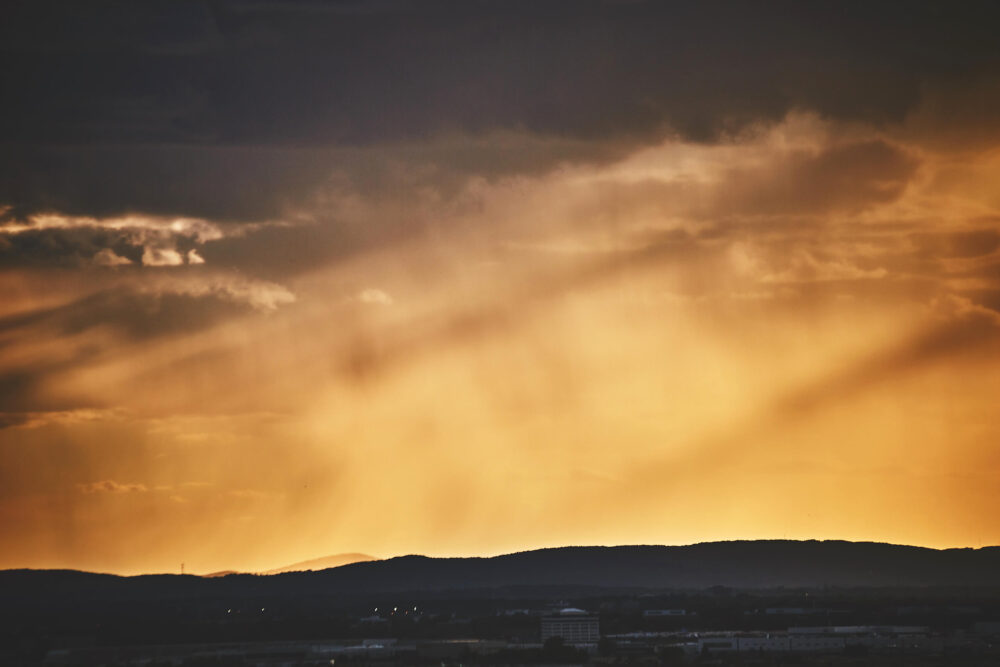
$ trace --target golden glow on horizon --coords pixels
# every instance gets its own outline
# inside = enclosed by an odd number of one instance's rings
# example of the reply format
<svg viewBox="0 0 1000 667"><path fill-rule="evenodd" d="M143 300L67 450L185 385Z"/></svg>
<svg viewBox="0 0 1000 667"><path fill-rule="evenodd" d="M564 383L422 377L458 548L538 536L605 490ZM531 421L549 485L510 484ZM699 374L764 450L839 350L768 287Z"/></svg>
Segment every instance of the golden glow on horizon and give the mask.
<svg viewBox="0 0 1000 667"><path fill-rule="evenodd" d="M68 567L125 573L171 571L261 570L334 553L481 555L568 544L676 544L725 539L773 538L874 540L942 547L1000 544L997 398L1000 394L1000 316L975 301L975 290L1000 290L1000 245L988 232L1000 230L997 151L961 157L925 147L904 128L895 134L832 124L807 114L793 114L779 125L757 128L714 146L668 141L604 165L569 165L544 175L470 182L453 201L422 191L378 202L339 190L317 199L351 226L377 225L401 218L431 222L427 233L319 268L282 285L206 268L193 278L157 276L142 288L167 294L219 294L257 308L201 330L133 340L107 327L54 332L41 326L22 338L0 330L0 363L10 369L43 359L69 359L87 350L86 363L54 369L36 392L50 403L90 407L34 413L25 423L0 430L13 482L0 496L0 567ZM8 277L7 316L123 283L115 269L106 269L100 284Z"/></svg>

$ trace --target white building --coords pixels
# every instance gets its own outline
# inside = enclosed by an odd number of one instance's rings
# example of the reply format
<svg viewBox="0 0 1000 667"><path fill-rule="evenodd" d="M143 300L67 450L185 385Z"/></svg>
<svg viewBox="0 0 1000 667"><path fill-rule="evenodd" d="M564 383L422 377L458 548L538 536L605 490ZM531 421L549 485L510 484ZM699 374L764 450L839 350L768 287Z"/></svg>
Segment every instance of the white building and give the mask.
<svg viewBox="0 0 1000 667"><path fill-rule="evenodd" d="M580 609L566 608L555 614L543 616L541 620L541 638L543 642L552 637L561 637L565 644L590 644L597 643L600 639L599 620L597 615L592 615Z"/></svg>

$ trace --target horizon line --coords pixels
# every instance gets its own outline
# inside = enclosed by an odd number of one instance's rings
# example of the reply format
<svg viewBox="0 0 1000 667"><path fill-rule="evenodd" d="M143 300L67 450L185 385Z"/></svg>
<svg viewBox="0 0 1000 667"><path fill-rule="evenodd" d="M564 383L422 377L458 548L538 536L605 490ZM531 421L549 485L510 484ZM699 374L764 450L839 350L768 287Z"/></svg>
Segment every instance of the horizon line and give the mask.
<svg viewBox="0 0 1000 667"><path fill-rule="evenodd" d="M1000 548L1000 544L985 544L977 546L953 546L941 547L871 540L855 540L839 538L735 538L722 540L708 540L679 544L657 543L585 544L569 544L537 547L513 551L503 551L487 554L459 555L430 555L411 552L382 557L359 551L350 551L309 558L287 565L265 570L246 570L222 569L200 574L191 572L153 571L124 574L118 572L90 570L70 567L18 567L0 568L0 573L20 571L45 572L70 572L127 578L147 576L185 576L201 578L210 578L218 573L259 576L276 576L280 574L296 572L318 572L362 563L383 562L397 559L417 557L440 560L461 559L490 559L535 552L565 549L628 548L654 547L669 548L682 548L713 544L780 542L792 543L829 542L863 545L879 545L942 552L964 550L976 551L986 549ZM286 572L272 572L289 566L342 555L365 555L371 559L313 570L290 570Z"/></svg>

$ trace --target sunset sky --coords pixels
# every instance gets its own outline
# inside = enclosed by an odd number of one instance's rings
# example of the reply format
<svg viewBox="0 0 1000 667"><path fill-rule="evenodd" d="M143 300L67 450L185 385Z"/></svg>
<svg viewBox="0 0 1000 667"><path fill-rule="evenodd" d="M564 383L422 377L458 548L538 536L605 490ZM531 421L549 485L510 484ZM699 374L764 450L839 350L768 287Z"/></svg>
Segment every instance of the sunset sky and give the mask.
<svg viewBox="0 0 1000 667"><path fill-rule="evenodd" d="M996 2L481 2L225 0L220 2L6 3L0 13L0 567L71 568L121 573L266 569L334 553L484 555L566 544L680 544L711 540L769 538L874 540L938 547L1000 545L1000 43Z"/></svg>

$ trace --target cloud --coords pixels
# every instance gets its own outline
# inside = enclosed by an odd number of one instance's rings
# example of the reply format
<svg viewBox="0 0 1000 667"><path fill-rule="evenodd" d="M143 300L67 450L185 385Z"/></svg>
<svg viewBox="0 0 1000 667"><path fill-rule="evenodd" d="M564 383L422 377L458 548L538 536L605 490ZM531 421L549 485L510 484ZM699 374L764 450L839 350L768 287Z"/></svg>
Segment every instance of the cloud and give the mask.
<svg viewBox="0 0 1000 667"><path fill-rule="evenodd" d="M230 337L214 333L234 326L286 336L288 331L327 330L331 310L317 307L336 294L338 329L323 340L322 361L301 372L370 379L455 345L476 345L503 330L521 327L577 291L586 292L634 275L660 275L676 302L771 301L774 309L838 299L927 301L956 290L962 267L945 268L920 259L922 246L946 246L937 237L952 239L958 254L968 255L972 245L988 254L992 237L979 210L977 235L962 237L967 221L956 218L954 231L939 230L927 218L950 208L950 201L927 188L940 164L935 157L889 139L882 129L838 124L813 114L795 113L775 124L756 126L710 144L670 139L610 161L569 163L555 170L512 176L453 178L438 165L453 149L431 141L423 148L356 150L358 170L334 177L298 215L312 223L245 225L145 216L100 219L50 215L33 220L50 231L93 229L186 235L196 248L168 236L176 249L150 257L185 266L156 272L131 266L104 276L97 291L59 305L22 312L0 322L21 346L28 340L75 340L81 354L97 355L120 371L133 353L142 356L144 373L156 374L152 361L201 376L206 357L242 365L245 353L226 344ZM41 377L50 389L68 368L97 369L85 355L63 367L11 367L11 377ZM280 355L265 364L266 352L247 385L285 374ZM297 307L263 328L252 312L275 313L294 303ZM269 265L287 265L291 281L264 280ZM231 396L240 409L260 409L259 397ZM350 303L396 305L393 309L351 309ZM11 221L18 239L28 223ZM150 355L146 345L162 346L164 352ZM502 145L516 141L507 135L496 139ZM378 177L365 178L370 165ZM984 292L980 304L994 303ZM206 389L216 380L199 380Z"/></svg>
<svg viewBox="0 0 1000 667"><path fill-rule="evenodd" d="M793 256L788 259L786 267L772 273L767 273L759 279L763 283L793 284L807 282L865 280L885 278L888 274L887 269L880 267L866 270L840 259L825 261L818 259L808 251L800 249L794 252Z"/></svg>
<svg viewBox="0 0 1000 667"><path fill-rule="evenodd" d="M289 203L306 198L339 164L337 157L321 150L290 147L207 145L178 146L89 145L68 147L45 144L35 146L19 143L0 162L0 201L13 206L8 214L23 219L53 211L69 216L100 219L125 217L137 212L150 217L169 219L180 218L211 220L229 223L262 222L283 216Z"/></svg>
<svg viewBox="0 0 1000 667"><path fill-rule="evenodd" d="M916 172L918 161L899 148L880 140L828 145L817 151L791 151L786 154L779 153L771 169L738 170L728 174L720 185L720 206L714 213L726 212L730 215L779 214L813 214L839 210L855 210L897 199Z"/></svg>
<svg viewBox="0 0 1000 667"><path fill-rule="evenodd" d="M139 263L142 250L128 234L117 230L83 229L52 229L26 230L10 233L0 226L0 269L25 268L52 268L56 269L92 266L106 266L103 262L110 258L105 250L132 263Z"/></svg>
<svg viewBox="0 0 1000 667"><path fill-rule="evenodd" d="M76 409L56 410L15 413L0 413L0 428L5 428L11 426L21 426L25 428L39 428L51 425L58 425L71 428L97 422L113 422L122 418L122 411L117 409L75 408Z"/></svg>
<svg viewBox="0 0 1000 667"><path fill-rule="evenodd" d="M973 258L987 256L1000 249L1000 220L997 220L996 226L949 232L924 232L914 233L911 238L916 247L916 252L923 257L958 258Z"/></svg>
<svg viewBox="0 0 1000 667"><path fill-rule="evenodd" d="M172 249L149 248L148 247L143 250L142 264L146 266L178 266L184 264L184 256L177 251Z"/></svg>
<svg viewBox="0 0 1000 667"><path fill-rule="evenodd" d="M986 27L996 23L998 9L987 3L909 9L855 4L837 9L784 3L763 8L728 2L719 7L583 1L568 13L521 2L487 2L464 7L439 2L341 6L331 12L231 0L203 8L111 4L85 13L61 3L18 4L0 34L10 59L9 100L0 111L0 201L21 217L47 211L107 217L130 212L234 221L278 219L350 163L343 149L400 145L446 135L476 137L505 132L579 142L584 148L474 157L463 164L463 172L491 173L514 160L548 170L571 157L601 159L610 151L627 152L672 136L710 143L754 124L774 122L800 108L837 121L884 125L909 120L912 137L929 138L960 125L971 139L992 123L986 94L996 77L1000 49ZM953 122L955 112L964 114L967 123ZM962 27L944 34L942 24Z"/></svg>
<svg viewBox="0 0 1000 667"><path fill-rule="evenodd" d="M296 296L285 286L272 282L222 274L218 276L200 280L186 281L164 281L153 287L151 293L183 294L189 297L215 299L248 305L259 311L268 312L273 311L282 306L296 302Z"/></svg>
<svg viewBox="0 0 1000 667"><path fill-rule="evenodd" d="M187 280L163 280L134 288L119 285L101 289L58 305L41 307L0 317L0 422L7 426L35 423L47 413L63 413L84 408L108 407L79 392L67 391L57 379L63 374L86 367L97 359L112 359L130 346L157 339L168 340L207 329L250 312L268 313L295 301L295 296L282 285L223 274Z"/></svg>
<svg viewBox="0 0 1000 667"><path fill-rule="evenodd" d="M249 501L261 501L269 499L273 494L252 489L235 489L228 492L227 496L238 499Z"/></svg>
<svg viewBox="0 0 1000 667"><path fill-rule="evenodd" d="M130 215L121 217L99 218L46 213L28 216L24 221L9 217L0 227L0 232L7 234L16 234L30 231L90 228L105 230L125 230L142 238L144 233L159 234L167 232L193 238L200 242L221 238L223 233L219 226L205 220L181 218L168 219L149 216Z"/></svg>
<svg viewBox="0 0 1000 667"><path fill-rule="evenodd" d="M195 247L230 237L239 237L279 223L270 222L236 225L221 224L201 219L160 217L134 214L118 217L100 218L49 213L29 216L22 220L10 216L9 209L6 218L0 217L0 266L85 266L89 264L100 266L119 266L133 263L157 267L206 263Z"/></svg>
<svg viewBox="0 0 1000 667"><path fill-rule="evenodd" d="M116 254L111 248L105 248L94 254L92 260L96 265L110 267L128 265L133 264L131 260Z"/></svg>
<svg viewBox="0 0 1000 667"><path fill-rule="evenodd" d="M120 288L97 292L65 304L7 317L0 320L0 331L15 333L45 330L64 336L71 336L99 327L111 327L133 337L159 336L199 327L226 315L225 303L236 299L219 300L210 288L200 286L187 292L166 290L145 292ZM237 312L233 305L229 312Z"/></svg>
<svg viewBox="0 0 1000 667"><path fill-rule="evenodd" d="M380 305L391 305L393 301L392 297L382 290L375 288L366 288L358 293L357 298L360 303Z"/></svg>
<svg viewBox="0 0 1000 667"><path fill-rule="evenodd" d="M77 484L79 491L85 494L106 493L116 494L137 493L144 493L149 490L144 484L136 483L122 483L111 480L103 480L94 482Z"/></svg>
<svg viewBox="0 0 1000 667"><path fill-rule="evenodd" d="M30 421L31 415L27 413L7 412L0 412L0 429L8 428L24 424Z"/></svg>

